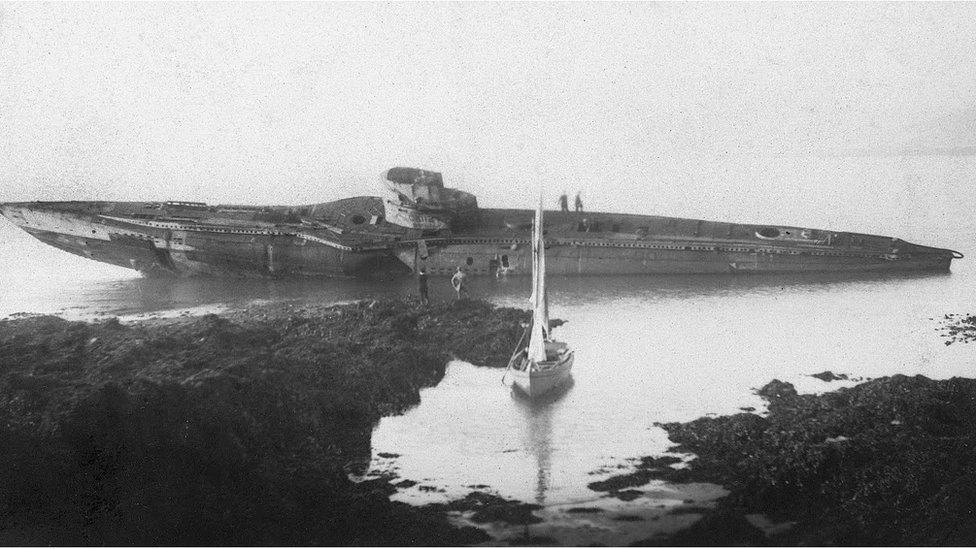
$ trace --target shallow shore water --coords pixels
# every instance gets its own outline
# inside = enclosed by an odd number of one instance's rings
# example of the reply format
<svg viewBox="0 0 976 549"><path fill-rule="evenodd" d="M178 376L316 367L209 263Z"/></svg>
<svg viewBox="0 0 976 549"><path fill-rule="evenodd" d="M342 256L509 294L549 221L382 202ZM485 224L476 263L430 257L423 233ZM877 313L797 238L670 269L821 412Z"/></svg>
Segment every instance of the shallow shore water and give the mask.
<svg viewBox="0 0 976 549"><path fill-rule="evenodd" d="M333 401L325 422L307 413L323 403L300 398L309 384L295 377L270 375L290 363L304 364L323 353L366 361L365 348L320 346L332 340L416 343L386 323L317 334L291 318L311 317L310 327L332 322L318 313L378 298L383 304L412 299L417 282L409 278L379 283L343 280L146 280L50 249L19 233L5 234L11 247L0 252L9 269L1 273L0 317L20 312L53 314L110 328L111 317L142 334L99 359L82 339L90 328L55 322L20 333L30 352L11 362L11 346L0 348L3 419L29 426L11 445L12 475L48 498L5 499L0 510L0 537L8 544L127 542L206 544L224 531L242 543L506 543L612 544L681 542L803 543L801 518L780 517L728 502L748 500L748 492L722 476L703 473L682 480L655 470L668 455L693 464L708 448L674 450L678 434L666 426L729 416L732 425L753 417L770 419L773 407L756 392L774 379L791 384L801 396L818 396L901 374L938 380L973 376L976 351L965 323L951 324L976 310L976 269L968 259L954 263L952 273L923 274L550 278L552 315L568 321L555 332L576 349L573 384L551 401L532 406L500 384L501 371L483 365L484 356L438 354L433 368L369 370L342 382L378 385ZM472 291L499 307L527 308L528 280L473 277ZM937 243L969 252L976 227L941 220ZM230 334L275 333L297 349L313 348L311 356L263 343L263 335L232 353ZM357 426L328 444L336 429L321 431L327 451L297 444L300 434L334 424ZM287 439L270 445L249 407L261 404L277 430L289 425ZM98 436L54 443L71 416ZM451 297L447 279L431 278L435 308L446 306ZM107 369L59 383L80 362L93 359ZM96 388L103 374L126 378L122 394ZM69 495L43 480L81 472ZM171 461L181 474L162 484L153 475ZM506 355L513 344L505 338L476 344ZM191 520L175 508L173 500L219 524ZM242 526L232 519L277 507ZM134 455L159 457L133 470ZM63 370L35 373L50 359ZM65 502L61 509L36 505L41 501ZM151 537L125 538L130 531L148 531ZM697 523L704 534L678 533ZM429 355L431 348L410 350L411 357ZM174 326L183 326L187 335L172 339ZM275 457L282 449L295 450L293 458ZM228 368L210 373L213 359ZM439 351L462 341L439 341ZM173 537L178 528L198 537ZM227 439L200 433L235 433ZM119 430L125 445L111 442ZM388 517L379 527L369 517ZM138 366L155 357L153 369ZM334 417L347 404L354 411ZM126 448L151 448L131 455ZM254 498L234 497L242 489ZM349 511L337 519L336 506Z"/></svg>
<svg viewBox="0 0 976 549"><path fill-rule="evenodd" d="M614 448L612 458L573 470L555 470L554 453L565 444L551 434L555 425L573 424L553 413L583 387L587 374L546 401L528 402L500 386L501 369L528 313L470 300L421 308L408 301L380 300L333 306L264 305L198 316L80 322L36 315L0 321L0 393L2 476L0 539L4 544L328 544L877 544L970 544L976 542L972 516L976 436L971 423L976 386L972 380L897 376L868 380L842 373L822 372L805 378L837 391L800 395L791 383L773 380L755 391L752 411L640 426L650 435ZM938 346L971 352L971 316L940 318ZM465 424L483 415L512 435L485 446L478 423ZM444 474L433 478L418 475L417 456L427 456ZM467 414L437 417L440 399L470 407ZM446 443L469 455L450 468L444 461L457 455ZM523 475L507 485L494 467ZM575 429L566 436L585 447L588 435ZM403 437L417 426L431 428L426 437ZM481 461L479 450L497 448ZM467 437L449 435L472 428Z"/></svg>

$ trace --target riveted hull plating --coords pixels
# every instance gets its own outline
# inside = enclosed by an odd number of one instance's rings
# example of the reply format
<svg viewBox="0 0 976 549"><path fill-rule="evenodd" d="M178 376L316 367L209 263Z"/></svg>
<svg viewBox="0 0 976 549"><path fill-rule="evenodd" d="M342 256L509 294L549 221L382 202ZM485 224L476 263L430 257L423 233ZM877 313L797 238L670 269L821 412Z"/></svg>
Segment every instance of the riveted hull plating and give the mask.
<svg viewBox="0 0 976 549"><path fill-rule="evenodd" d="M530 274L530 210L478 209L470 198L463 213L454 212L441 224L432 223L433 215L417 214L418 227L402 226L383 218L389 207L380 197L357 197L316 205L285 207L218 206L190 203L77 202L40 202L0 204L0 213L44 243L94 260L130 268L155 276L213 276L308 277L331 276L362 277L400 275L424 268L431 274L452 273L460 266L471 274L511 275ZM668 217L605 213L546 212L547 271L554 275L926 271L946 271L959 254L950 250L908 243L891 237L806 228L726 223Z"/></svg>

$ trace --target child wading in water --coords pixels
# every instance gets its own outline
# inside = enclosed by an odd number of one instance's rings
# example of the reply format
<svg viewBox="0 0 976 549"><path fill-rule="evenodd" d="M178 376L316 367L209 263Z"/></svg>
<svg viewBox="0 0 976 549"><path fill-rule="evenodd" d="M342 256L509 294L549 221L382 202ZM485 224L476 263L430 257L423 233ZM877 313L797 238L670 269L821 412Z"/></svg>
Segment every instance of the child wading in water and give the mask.
<svg viewBox="0 0 976 549"><path fill-rule="evenodd" d="M467 297L468 295L467 289L464 282L466 275L460 267L457 267L457 269L451 280L451 283L457 295L457 299L459 300L463 297Z"/></svg>
<svg viewBox="0 0 976 549"><path fill-rule="evenodd" d="M424 267L421 267L418 274L418 281L419 289L420 301L422 305L429 305L428 284L428 276Z"/></svg>

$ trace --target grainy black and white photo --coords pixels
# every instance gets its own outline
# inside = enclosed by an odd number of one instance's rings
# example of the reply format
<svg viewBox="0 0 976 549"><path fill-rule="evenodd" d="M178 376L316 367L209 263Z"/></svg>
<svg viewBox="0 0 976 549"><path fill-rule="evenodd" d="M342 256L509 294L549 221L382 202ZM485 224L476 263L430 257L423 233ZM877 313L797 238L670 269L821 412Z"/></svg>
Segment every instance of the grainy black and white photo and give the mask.
<svg viewBox="0 0 976 549"><path fill-rule="evenodd" d="M0 546L976 546L976 3L898 2L659 3L655 2L0 2Z"/></svg>

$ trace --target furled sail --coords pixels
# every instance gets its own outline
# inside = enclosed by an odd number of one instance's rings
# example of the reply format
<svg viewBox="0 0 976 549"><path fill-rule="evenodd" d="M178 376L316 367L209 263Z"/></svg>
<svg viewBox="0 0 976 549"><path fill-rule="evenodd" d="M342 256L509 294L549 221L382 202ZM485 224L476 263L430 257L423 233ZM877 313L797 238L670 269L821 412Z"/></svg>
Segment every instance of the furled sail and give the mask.
<svg viewBox="0 0 976 549"><path fill-rule="evenodd" d="M545 344L549 334L549 321L547 297L545 283L545 251L543 235L543 215L541 197L537 209L533 226L532 258L533 274L532 280L533 288L532 300L533 308L533 321L528 352L528 358L535 362L541 362L547 360Z"/></svg>

